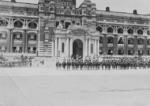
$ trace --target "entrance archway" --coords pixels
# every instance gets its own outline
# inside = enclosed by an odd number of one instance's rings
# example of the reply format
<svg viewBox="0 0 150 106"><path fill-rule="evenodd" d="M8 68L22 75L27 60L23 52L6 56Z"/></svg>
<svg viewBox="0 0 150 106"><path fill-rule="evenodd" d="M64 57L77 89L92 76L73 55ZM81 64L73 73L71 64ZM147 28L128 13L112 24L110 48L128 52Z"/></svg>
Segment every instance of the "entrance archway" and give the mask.
<svg viewBox="0 0 150 106"><path fill-rule="evenodd" d="M73 56L75 59L78 55L79 56L83 57L83 43L80 39L76 39L73 43Z"/></svg>

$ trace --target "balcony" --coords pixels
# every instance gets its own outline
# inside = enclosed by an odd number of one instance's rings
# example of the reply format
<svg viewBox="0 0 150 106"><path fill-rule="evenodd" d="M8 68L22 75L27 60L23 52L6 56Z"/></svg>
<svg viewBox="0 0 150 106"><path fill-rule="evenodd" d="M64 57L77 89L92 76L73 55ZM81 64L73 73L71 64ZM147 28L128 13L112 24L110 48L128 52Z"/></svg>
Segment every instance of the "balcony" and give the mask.
<svg viewBox="0 0 150 106"><path fill-rule="evenodd" d="M108 43L107 46L109 47L113 47L113 43Z"/></svg>
<svg viewBox="0 0 150 106"><path fill-rule="evenodd" d="M128 44L128 47L132 47L130 48L134 47L134 44Z"/></svg>
<svg viewBox="0 0 150 106"><path fill-rule="evenodd" d="M143 48L143 45L138 45L138 48Z"/></svg>
<svg viewBox="0 0 150 106"><path fill-rule="evenodd" d="M14 39L14 43L17 44L22 44L22 40Z"/></svg>
<svg viewBox="0 0 150 106"><path fill-rule="evenodd" d="M0 43L7 43L7 39L0 39Z"/></svg>
<svg viewBox="0 0 150 106"><path fill-rule="evenodd" d="M35 40L31 40L30 39L29 44L36 44L37 41Z"/></svg>

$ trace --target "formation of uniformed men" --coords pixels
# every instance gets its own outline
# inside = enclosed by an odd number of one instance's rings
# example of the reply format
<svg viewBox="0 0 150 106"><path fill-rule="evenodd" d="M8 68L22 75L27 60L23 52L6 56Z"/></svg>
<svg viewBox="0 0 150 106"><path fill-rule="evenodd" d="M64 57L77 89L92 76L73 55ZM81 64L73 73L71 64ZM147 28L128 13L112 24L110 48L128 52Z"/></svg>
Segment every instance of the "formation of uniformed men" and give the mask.
<svg viewBox="0 0 150 106"><path fill-rule="evenodd" d="M77 58L73 58L69 59L63 58L62 63L61 61L57 59L56 64L57 71L58 70L111 70L111 69L115 70L122 69L120 70L134 69L141 68L139 69L144 68L142 69L150 68L150 60L144 60L143 58L133 57L123 57L117 58L113 57L109 58L111 57L106 57L100 58L96 57L96 56L92 58L88 56L84 59L81 57L77 56Z"/></svg>

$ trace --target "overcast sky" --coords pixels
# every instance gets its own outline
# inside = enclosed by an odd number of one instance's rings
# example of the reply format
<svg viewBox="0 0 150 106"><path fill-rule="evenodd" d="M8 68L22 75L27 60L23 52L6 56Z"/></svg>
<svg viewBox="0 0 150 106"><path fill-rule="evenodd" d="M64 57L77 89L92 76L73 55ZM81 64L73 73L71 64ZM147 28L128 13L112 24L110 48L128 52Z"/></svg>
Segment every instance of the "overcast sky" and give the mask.
<svg viewBox="0 0 150 106"><path fill-rule="evenodd" d="M137 9L139 14L150 14L150 0L90 0L95 3L96 3L97 7L96 5L97 9L104 10L105 10L106 7L109 6L112 12L113 11L126 12L130 12L130 13L135 9ZM15 0L18 2L23 2L34 3L38 3L38 0ZM81 4L82 1L83 3L83 0L77 0L77 6Z"/></svg>

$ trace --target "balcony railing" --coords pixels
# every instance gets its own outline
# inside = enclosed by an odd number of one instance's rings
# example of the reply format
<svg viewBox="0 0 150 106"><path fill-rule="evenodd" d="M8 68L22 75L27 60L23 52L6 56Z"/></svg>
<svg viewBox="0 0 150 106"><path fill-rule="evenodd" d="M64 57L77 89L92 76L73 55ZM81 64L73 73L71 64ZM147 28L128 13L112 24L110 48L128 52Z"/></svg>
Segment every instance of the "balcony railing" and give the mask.
<svg viewBox="0 0 150 106"><path fill-rule="evenodd" d="M36 44L36 40L31 40L30 39L29 44Z"/></svg>

